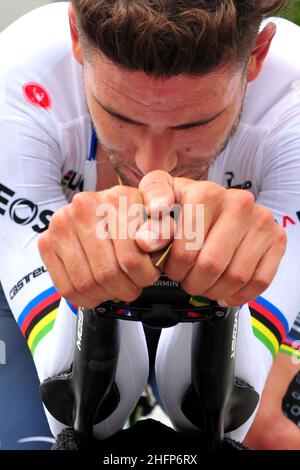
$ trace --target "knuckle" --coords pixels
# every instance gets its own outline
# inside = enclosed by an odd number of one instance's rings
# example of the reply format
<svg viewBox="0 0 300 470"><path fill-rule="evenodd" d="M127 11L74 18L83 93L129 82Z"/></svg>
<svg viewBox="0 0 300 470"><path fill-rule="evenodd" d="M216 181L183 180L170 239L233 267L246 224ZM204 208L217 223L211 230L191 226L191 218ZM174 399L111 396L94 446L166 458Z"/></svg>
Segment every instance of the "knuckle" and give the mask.
<svg viewBox="0 0 300 470"><path fill-rule="evenodd" d="M287 236L285 231L280 226L279 229L277 232L277 236L278 242L282 247L284 251L285 251L287 244Z"/></svg>
<svg viewBox="0 0 300 470"><path fill-rule="evenodd" d="M274 219L273 215L270 211L266 209L261 207L260 209L259 207L258 215L256 220L256 224L259 229L264 230L269 226L271 227L274 226Z"/></svg>
<svg viewBox="0 0 300 470"><path fill-rule="evenodd" d="M120 198L127 198L131 200L132 199L136 199L141 197L139 192L136 188L132 188L127 186L120 186L118 185L111 188L106 192L105 193L105 197L106 201L112 204L116 207L119 207L120 203Z"/></svg>
<svg viewBox="0 0 300 470"><path fill-rule="evenodd" d="M101 203L102 199L101 194L95 193L84 192L75 195L72 200L72 203L68 206L66 206L67 212L69 208L69 217L74 223L79 222L79 223L84 221L91 220L96 216L97 210L97 205Z"/></svg>
<svg viewBox="0 0 300 470"><path fill-rule="evenodd" d="M269 286L271 283L271 279L261 276L254 276L252 280L251 281L251 287L256 291L260 293L265 291Z"/></svg>
<svg viewBox="0 0 300 470"><path fill-rule="evenodd" d="M216 199L226 194L226 189L222 187L215 183L210 182L206 187L206 196L214 201Z"/></svg>
<svg viewBox="0 0 300 470"><path fill-rule="evenodd" d="M49 227L56 232L60 232L64 230L65 228L66 221L65 218L65 214L63 210L59 210L53 214Z"/></svg>
<svg viewBox="0 0 300 470"><path fill-rule="evenodd" d="M119 198L123 196L127 196L128 195L127 190L127 188L122 186L115 186L111 188L106 192L105 191L105 195L104 199L109 203L112 204L117 207L118 205L119 207Z"/></svg>
<svg viewBox="0 0 300 470"><path fill-rule="evenodd" d="M47 254L50 250L50 246L48 233L46 232L45 232L39 237L38 242L38 248L41 254L43 255Z"/></svg>
<svg viewBox="0 0 300 470"><path fill-rule="evenodd" d="M74 283L74 286L77 292L78 292L81 294L85 294L93 290L94 286L95 287L94 283L95 282L90 279L85 278L83 279L78 279L76 283Z"/></svg>
<svg viewBox="0 0 300 470"><path fill-rule="evenodd" d="M119 256L119 263L122 268L128 271L133 271L138 270L141 264L139 257L138 257L136 252L132 251L133 252L126 252Z"/></svg>
<svg viewBox="0 0 300 470"><path fill-rule="evenodd" d="M213 255L206 255L199 258L198 265L200 267L201 271L203 271L211 275L217 276L220 275L223 271L223 266L220 260L217 256Z"/></svg>
<svg viewBox="0 0 300 470"><path fill-rule="evenodd" d="M236 208L242 212L248 211L252 209L254 205L255 201L254 195L249 191L242 190L236 189L229 189L228 192L228 196L230 204L235 206Z"/></svg>
<svg viewBox="0 0 300 470"><path fill-rule="evenodd" d="M76 303L75 300L76 296L76 292L73 287L74 286L69 286L63 285L65 286L56 286L59 293L63 298L67 299L72 302Z"/></svg>
<svg viewBox="0 0 300 470"><path fill-rule="evenodd" d="M75 215L78 215L86 211L87 207L91 204L91 199L92 201L91 195L87 192L82 192L84 193L79 193L74 196L72 200L72 207Z"/></svg>
<svg viewBox="0 0 300 470"><path fill-rule="evenodd" d="M116 280L116 270L112 267L107 267L102 267L97 269L95 276L94 275L97 284L103 286L107 285Z"/></svg>
<svg viewBox="0 0 300 470"><path fill-rule="evenodd" d="M110 189L102 192L97 202L97 215L98 213L100 208L104 205L111 205L115 207L117 198L116 197L114 192L113 194L113 188Z"/></svg>
<svg viewBox="0 0 300 470"><path fill-rule="evenodd" d="M243 286L247 283L248 279L248 276L246 271L239 269L241 270L228 270L228 272L224 275L227 281L228 280L232 285L232 283L237 286Z"/></svg>

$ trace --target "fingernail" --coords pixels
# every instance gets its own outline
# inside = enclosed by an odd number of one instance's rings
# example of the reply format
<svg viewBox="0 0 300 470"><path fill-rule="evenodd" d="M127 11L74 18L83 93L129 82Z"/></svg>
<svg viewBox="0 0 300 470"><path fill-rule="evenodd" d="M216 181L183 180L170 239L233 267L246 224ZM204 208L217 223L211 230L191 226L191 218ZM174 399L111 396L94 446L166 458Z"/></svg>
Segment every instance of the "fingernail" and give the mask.
<svg viewBox="0 0 300 470"><path fill-rule="evenodd" d="M219 306L224 307L228 307L229 306L225 301L221 300L220 300L217 302Z"/></svg>
<svg viewBox="0 0 300 470"><path fill-rule="evenodd" d="M157 242L158 241L158 237L156 233L152 231L148 230L141 230L136 233L136 237L144 240L151 244L153 243L153 244Z"/></svg>
<svg viewBox="0 0 300 470"><path fill-rule="evenodd" d="M169 211L169 199L166 197L159 197L152 199L148 205L150 211L152 216L159 215L160 213Z"/></svg>

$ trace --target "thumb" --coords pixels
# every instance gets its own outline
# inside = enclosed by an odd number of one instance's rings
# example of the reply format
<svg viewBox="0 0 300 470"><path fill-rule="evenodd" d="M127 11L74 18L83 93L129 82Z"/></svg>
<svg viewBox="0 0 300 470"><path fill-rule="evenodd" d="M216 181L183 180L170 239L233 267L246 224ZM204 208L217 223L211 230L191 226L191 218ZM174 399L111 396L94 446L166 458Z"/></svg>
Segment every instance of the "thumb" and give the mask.
<svg viewBox="0 0 300 470"><path fill-rule="evenodd" d="M173 188L173 177L166 172L161 170L155 170L144 176L139 185L139 191L141 192L146 209L149 217L158 218L170 211L175 202L175 198Z"/></svg>

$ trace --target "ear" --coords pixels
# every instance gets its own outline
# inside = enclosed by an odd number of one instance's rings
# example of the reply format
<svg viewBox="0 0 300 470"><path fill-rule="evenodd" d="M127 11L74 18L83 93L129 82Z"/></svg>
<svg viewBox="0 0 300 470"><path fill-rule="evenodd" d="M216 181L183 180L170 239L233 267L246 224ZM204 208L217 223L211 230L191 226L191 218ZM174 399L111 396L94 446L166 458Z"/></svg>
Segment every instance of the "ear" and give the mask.
<svg viewBox="0 0 300 470"><path fill-rule="evenodd" d="M72 3L70 3L69 8L69 18L70 28L72 43L72 48L73 54L78 63L82 65L84 61L83 50L80 42L78 30L76 22L76 18L74 9Z"/></svg>
<svg viewBox="0 0 300 470"><path fill-rule="evenodd" d="M266 57L268 53L273 39L276 33L276 25L273 23L268 23L262 31L258 35L255 43L248 63L247 72L247 79L248 83L256 79L261 71Z"/></svg>

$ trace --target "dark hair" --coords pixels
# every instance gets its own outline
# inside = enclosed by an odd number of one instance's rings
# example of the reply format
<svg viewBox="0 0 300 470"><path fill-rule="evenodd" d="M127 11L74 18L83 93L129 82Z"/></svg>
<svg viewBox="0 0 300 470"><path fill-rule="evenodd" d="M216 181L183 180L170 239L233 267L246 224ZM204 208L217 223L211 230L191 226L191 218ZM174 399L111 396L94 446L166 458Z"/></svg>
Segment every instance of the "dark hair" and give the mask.
<svg viewBox="0 0 300 470"><path fill-rule="evenodd" d="M113 62L129 70L143 71L147 74L159 77L169 77L173 75L184 74L191 75L204 74L227 63L245 64L249 57L261 22L264 18L273 14L285 4L287 0L118 0L72 0L76 15L77 23L85 49L92 47L100 50Z"/></svg>

